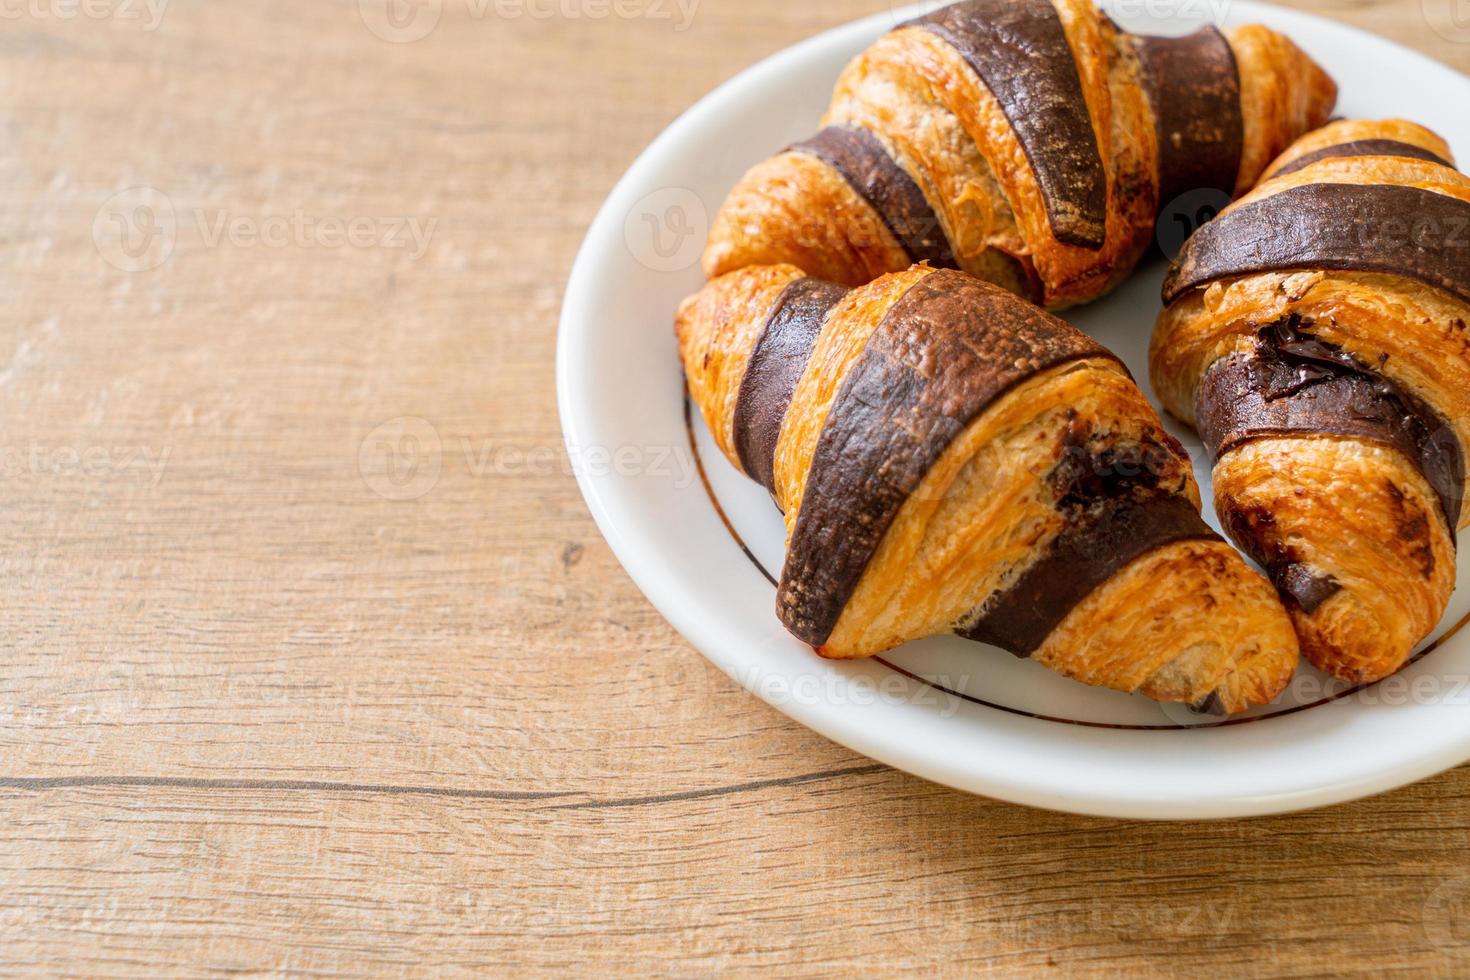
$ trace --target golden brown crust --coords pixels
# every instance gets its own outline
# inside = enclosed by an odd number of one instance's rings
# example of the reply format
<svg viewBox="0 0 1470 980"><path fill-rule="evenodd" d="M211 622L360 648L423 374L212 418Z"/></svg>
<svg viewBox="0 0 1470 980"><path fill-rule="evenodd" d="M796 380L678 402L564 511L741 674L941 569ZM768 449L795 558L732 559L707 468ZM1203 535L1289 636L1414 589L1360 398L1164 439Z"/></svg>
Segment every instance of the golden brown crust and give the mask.
<svg viewBox="0 0 1470 980"><path fill-rule="evenodd" d="M1301 170L1283 174L1262 182L1248 194L1232 204L1226 211L1244 206L1270 197L1287 189L1313 184L1393 185L1416 188L1464 200L1470 200L1470 178L1448 167L1424 160L1387 156L1364 156L1360 157L1335 157L1322 159Z"/></svg>
<svg viewBox="0 0 1470 980"><path fill-rule="evenodd" d="M1069 39L1083 54L1078 65L1109 180L1106 239L1102 248L1097 250L1061 243L1053 232L1036 175L1001 106L961 55L934 34L915 29L897 32L913 64L930 73L928 82L946 109L960 121L994 176L999 197L992 195L990 208L997 214L1013 214L1021 245L1011 245L1003 229L991 246L1012 255L1043 285L1042 305L1059 308L1102 295L1130 271L1152 234L1153 199L1119 192L1120 187L1147 186L1153 177L1151 129L1139 119L1117 111L1118 140L1130 149L1115 159L1111 156L1114 114L1095 11L1089 7L1086 14L1075 11L1063 21L1071 25ZM968 188L971 201L986 187L983 183ZM1131 100L1117 110L1137 110L1139 100ZM1138 70L1129 50L1124 64ZM1108 43L1110 52L1119 45L1117 34ZM1149 151L1139 153L1138 140L1143 140ZM1078 46L1077 36L1086 36L1086 44Z"/></svg>
<svg viewBox="0 0 1470 980"><path fill-rule="evenodd" d="M1328 585L1326 598L1310 610L1287 598L1304 652L1316 666L1347 681L1373 681L1397 669L1442 616L1454 583L1453 529L1418 460L1386 442L1304 431L1245 442L1222 453L1214 469L1215 504L1222 520L1246 550L1296 566ZM1263 325L1293 321L1425 406L1435 423L1447 426L1460 447L1470 445L1470 303L1407 275L1348 270L1286 269L1220 279L1182 295L1162 312L1150 348L1150 375L1166 411L1196 426L1201 380L1222 357L1250 354ZM1470 200L1470 178L1432 161L1389 155L1323 157L1264 181L1231 208L1267 201L1288 189L1317 184L1398 185ZM1325 147L1366 140L1396 140L1445 156L1449 150L1434 133L1400 120L1339 122L1301 139L1272 164L1269 174ZM1470 499L1461 480L1458 525L1470 524Z"/></svg>
<svg viewBox="0 0 1470 980"><path fill-rule="evenodd" d="M843 380L887 309L915 283L933 271L921 266L903 272L885 276L862 288L853 291L831 311L796 388L778 436L775 458L775 497L785 513L788 538L793 529L818 439Z"/></svg>
<svg viewBox="0 0 1470 980"><path fill-rule="evenodd" d="M1330 576L1340 588L1311 613L1289 603L1304 655L1317 667L1349 682L1373 681L1397 670L1415 644L1432 629L1442 615L1454 585L1455 549L1427 481L1402 455L1381 445L1334 437L1256 439L1222 456L1214 470L1216 508L1224 523L1250 522L1258 546L1271 551L1283 548L1318 575ZM1251 521L1257 515L1269 515L1264 523Z"/></svg>
<svg viewBox="0 0 1470 980"><path fill-rule="evenodd" d="M1087 683L1141 693L1156 700L1198 704L1214 694L1223 713L1234 713L1271 700L1287 685L1297 665L1296 638L1268 582L1246 566L1228 544L1220 541L1179 542L1151 552L1111 578L1072 611L1035 657L1056 671Z"/></svg>
<svg viewBox="0 0 1470 980"><path fill-rule="evenodd" d="M1072 53L1106 178L1105 234L1099 249L1057 240L1035 170L1004 109L965 57L938 34L919 26L906 26L885 35L843 69L822 124L859 127L873 134L924 195L960 269L1055 308L1091 300L1111 289L1131 271L1151 239L1159 201L1158 157L1153 113L1132 37L1117 30L1088 0L1052 0ZM911 258L874 209L833 168L812 157L788 151L756 166L738 183L714 220L703 266L712 278L747 264L790 262L813 275L854 286L908 267ZM1230 36L1240 73L1241 102L1247 118L1241 150L1240 187L1248 187L1271 157L1307 128L1324 122L1336 93L1332 81L1290 42L1263 27L1246 27Z"/></svg>
<svg viewBox="0 0 1470 980"><path fill-rule="evenodd" d="M691 398L701 407L715 441L732 465L741 468L733 440L733 417L738 393L751 353L778 296L789 283L804 274L794 266L749 266L709 284L706 288L684 300L676 314L675 327Z"/></svg>
<svg viewBox="0 0 1470 980"><path fill-rule="evenodd" d="M944 97L950 73L969 70L958 54L929 32L911 28L886 34L847 66L839 78L822 125L857 125L874 133L888 147L893 158L918 183L950 243L960 269L1020 292L1026 290L1027 282L1017 262L1025 255L1025 244L1012 209L987 159ZM892 272L908 266L904 257L897 268L884 269Z"/></svg>
<svg viewBox="0 0 1470 980"><path fill-rule="evenodd" d="M702 263L705 274L712 279L753 264L792 264L810 275L849 285L858 285L910 263L904 249L871 206L829 165L808 154L785 152L756 165L734 187L714 219Z"/></svg>
<svg viewBox="0 0 1470 980"><path fill-rule="evenodd" d="M1260 25L1247 25L1231 32L1229 38L1239 69L1242 117L1245 126L1243 151L1235 192L1240 194L1254 185L1269 163L1302 134L1325 123L1336 101L1337 85L1310 58L1285 37Z"/></svg>
<svg viewBox="0 0 1470 980"><path fill-rule="evenodd" d="M1070 363L1030 379L994 403L955 440L905 502L822 652L833 657L863 656L886 650L912 637L948 632L975 609L977 596L988 596L1019 576L1063 529L1063 516L1057 512L1047 486L1036 477L1052 469L1066 450L1070 416L1108 419L1118 442L1136 442L1162 432L1151 424L1151 412L1141 393L1116 362L1104 358ZM1197 502L1199 493L1187 471L1174 474L1182 489Z"/></svg>
<svg viewBox="0 0 1470 980"><path fill-rule="evenodd" d="M1307 155L1326 148L1366 140L1390 140L1415 146L1433 153L1453 165L1454 159L1447 143L1434 132L1421 125L1400 119L1371 120L1347 119L1334 122L1312 131L1297 140L1271 162L1260 179L1268 180L1280 170Z"/></svg>
<svg viewBox="0 0 1470 980"><path fill-rule="evenodd" d="M1294 314L1313 323L1313 333L1336 345L1428 403L1451 427L1461 444L1470 446L1470 305L1416 281L1386 274L1316 271L1264 273L1211 284L1180 299L1162 312L1150 346L1150 373L1156 393L1167 412L1194 427L1195 405L1200 380L1215 361L1233 352L1248 350L1259 327ZM1470 498L1461 509L1460 527L1470 526Z"/></svg>
<svg viewBox="0 0 1470 980"><path fill-rule="evenodd" d="M937 35L919 28L904 28L886 35L851 63L839 79L825 123L853 122L883 134L898 151L897 159L924 187L951 238L961 269L1009 288L1016 288L990 271L1000 254L1022 265L1028 279L1042 283L1041 303L1054 309L1097 297L1121 280L1147 245L1156 205L1153 198L1119 189L1151 186L1154 176L1152 130L1139 112L1144 106L1136 56L1110 26L1105 38L1098 13L1090 4L1059 4L1077 62L1098 145L1110 175L1106 241L1100 251L1064 244L1054 235L1035 173L1001 105L962 55ZM1126 87L1133 96L1115 107L1111 89Z"/></svg>
<svg viewBox="0 0 1470 980"><path fill-rule="evenodd" d="M827 657L869 656L909 640L964 628L988 598L1002 593L1036 563L1067 525L1047 477L1076 446L1079 418L1104 445L1172 444L1142 393L1115 359L1091 356L1040 371L997 398L959 432L904 500L820 652ZM1090 683L1191 704L1212 697L1216 705L1232 712L1276 696L1298 659L1295 636L1269 585L1221 541L1197 540L1161 546L1124 565L1066 614L1035 656L1051 668ZM776 445L775 494L790 534L800 514L813 455L837 395L874 331L892 306L934 269L915 267L851 292L830 310L790 402ZM677 332L692 394L721 445L732 444L730 395L747 360L729 348L754 342L776 296L797 273L790 267L735 272L715 281L681 307ZM1154 473L1159 491L1181 495L1197 509L1200 497L1186 458L1168 454Z"/></svg>

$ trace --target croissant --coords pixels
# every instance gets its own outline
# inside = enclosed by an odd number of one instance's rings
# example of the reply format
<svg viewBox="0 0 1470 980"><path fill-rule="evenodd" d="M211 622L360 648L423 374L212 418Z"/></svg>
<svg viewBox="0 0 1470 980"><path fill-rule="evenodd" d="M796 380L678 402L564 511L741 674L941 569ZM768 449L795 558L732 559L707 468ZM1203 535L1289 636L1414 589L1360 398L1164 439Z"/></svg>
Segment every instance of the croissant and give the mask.
<svg viewBox="0 0 1470 980"><path fill-rule="evenodd" d="M1085 335L1012 294L959 271L916 266L852 290L787 265L749 267L718 278L680 305L675 325L690 394L729 462L765 486L785 515L787 553L777 593L777 614L789 631L828 658L857 658L881 652L911 639L950 632L991 643L1085 682L1228 714L1273 698L1289 680L1299 655L1290 622L1267 581L1203 523L1190 463L1117 358Z"/></svg>
<svg viewBox="0 0 1470 980"><path fill-rule="evenodd" d="M817 277L855 286L918 262L963 270L1053 309L1091 300L1129 274L1150 242L1160 209L1186 191L1215 187L1230 197L1251 187L1267 162L1302 133L1325 122L1336 99L1336 85L1285 37L1256 24L1225 35L1211 26L1180 39L1126 34L1086 0L966 0L912 20L882 37L845 67L818 134L753 167L735 186L713 220L702 267L709 278L749 265L790 263Z"/></svg>
<svg viewBox="0 0 1470 980"><path fill-rule="evenodd" d="M1214 457L1214 504L1230 536L1266 569L1286 603L1309 662L1341 680L1374 681L1396 670L1441 618L1454 585L1457 529L1466 523L1464 447L1470 430L1470 181L1455 169L1445 141L1418 125L1391 120L1337 122L1299 140L1271 165L1260 185L1190 237L1167 278L1149 360L1154 386L1167 411L1195 426Z"/></svg>

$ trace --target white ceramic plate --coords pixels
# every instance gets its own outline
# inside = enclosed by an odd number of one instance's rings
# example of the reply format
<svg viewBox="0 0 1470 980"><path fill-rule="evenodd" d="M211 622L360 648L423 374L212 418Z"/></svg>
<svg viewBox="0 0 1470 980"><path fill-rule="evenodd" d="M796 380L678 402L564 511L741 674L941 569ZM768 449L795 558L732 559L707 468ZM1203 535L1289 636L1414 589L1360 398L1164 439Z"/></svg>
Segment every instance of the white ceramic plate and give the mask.
<svg viewBox="0 0 1470 980"><path fill-rule="evenodd" d="M1396 787L1470 759L1470 630L1454 636L1454 626L1470 615L1470 589L1460 588L1423 656L1392 679L1349 691L1305 666L1281 701L1244 718L1213 724L1178 707L1085 686L994 649L952 637L928 639L864 662L826 662L781 629L769 574L779 574L783 547L781 520L762 488L737 473L713 446L697 412L689 423L671 324L677 302L703 282L697 263L710 217L746 167L814 131L840 67L881 33L924 8L882 14L827 32L769 58L729 81L684 114L643 153L612 192L586 237L567 286L558 339L557 385L565 436L587 504L615 553L650 600L692 644L745 687L825 736L883 762L961 789L1041 807L1129 818L1204 818L1259 814L1333 803ZM1462 160L1470 157L1470 80L1403 48L1325 20L1243 0L1183 0L1171 4L1124 0L1104 7L1129 30L1180 34L1209 19L1226 26L1260 21L1287 34L1329 70L1342 87L1338 113L1350 117L1408 116L1444 134ZM1067 316L1124 358L1141 381L1147 378L1145 355L1164 265L1154 261L1114 295ZM1193 453L1206 501L1210 471L1194 435L1175 429ZM1470 578L1463 551L1458 580Z"/></svg>

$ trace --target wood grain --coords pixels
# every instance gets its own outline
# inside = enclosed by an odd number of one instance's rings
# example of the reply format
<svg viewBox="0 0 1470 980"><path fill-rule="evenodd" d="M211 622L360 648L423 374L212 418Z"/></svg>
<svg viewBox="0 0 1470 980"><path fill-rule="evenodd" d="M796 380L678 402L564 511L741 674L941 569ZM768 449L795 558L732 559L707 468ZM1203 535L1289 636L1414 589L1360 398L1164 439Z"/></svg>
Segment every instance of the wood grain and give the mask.
<svg viewBox="0 0 1470 980"><path fill-rule="evenodd" d="M603 196L641 147L698 95L764 54L884 5L877 1L701 0L686 31L674 20L477 15L450 0L435 31L415 43L387 43L367 28L355 0L178 0L149 31L145 3L64 20L65 0L7 5L0 40L0 286L0 502L8 532L0 549L0 972L22 974L546 972L594 963L623 972L909 970L1010 974L1059 966L1070 975L1470 973L1467 771L1330 811L1243 822L1157 826L1056 815L965 796L885 768L820 739L741 690L688 647L637 593L599 537L562 462L551 369L559 295L579 238ZM1432 31L1415 0L1327 5L1324 11L1470 71L1470 46ZM113 214L132 222L141 200L178 224L168 260L143 272L105 236ZM425 468L384 484L373 447L417 436ZM421 255L386 238L411 217L428 236ZM358 222L359 244L343 244L324 221ZM427 478L435 438L441 469Z"/></svg>

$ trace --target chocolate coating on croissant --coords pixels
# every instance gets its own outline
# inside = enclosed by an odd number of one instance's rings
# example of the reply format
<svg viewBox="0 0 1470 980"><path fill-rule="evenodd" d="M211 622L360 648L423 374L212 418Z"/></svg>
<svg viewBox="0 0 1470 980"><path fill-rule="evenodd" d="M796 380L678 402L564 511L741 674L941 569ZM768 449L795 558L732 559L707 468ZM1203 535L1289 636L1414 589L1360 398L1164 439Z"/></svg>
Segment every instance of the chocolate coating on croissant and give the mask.
<svg viewBox="0 0 1470 980"><path fill-rule="evenodd" d="M1220 516L1229 534L1239 547L1263 568L1280 595L1309 615L1315 612L1328 599L1342 589L1335 578L1312 567L1300 557L1295 549L1275 534L1266 533L1275 527L1276 521L1271 511L1263 508L1236 508L1227 504L1220 509Z"/></svg>
<svg viewBox="0 0 1470 980"><path fill-rule="evenodd" d="M1350 141L1323 147L1303 154L1290 162L1277 168L1271 176L1276 177L1299 171L1323 159L1363 156L1392 156L1407 157L1436 163L1446 166L1453 166L1450 162L1428 149L1398 140L1377 138Z"/></svg>
<svg viewBox="0 0 1470 980"><path fill-rule="evenodd" d="M1171 303L1160 317L1149 356L1156 390L1168 411L1194 424L1217 457L1212 471L1216 511L1231 539L1264 567L1285 603L1308 659L1319 668L1351 684L1377 680L1400 668L1443 615L1454 587L1456 526L1465 519L1465 448L1470 394L1470 304L1470 180L1447 164L1450 149L1436 134L1403 119L1340 121L1289 146L1245 199L1197 232L1165 287Z"/></svg>
<svg viewBox="0 0 1470 980"><path fill-rule="evenodd" d="M976 622L958 633L970 639L986 642L1025 658L1040 646L1073 607L1116 572L1149 551L1177 541L1193 539L1219 540L1206 524L1190 500L1174 493L1156 491L1139 495L1106 496L1073 517L1042 558L1028 568L1017 581L989 602Z"/></svg>
<svg viewBox="0 0 1470 980"><path fill-rule="evenodd" d="M974 417L1011 387L1038 372L1072 360L1113 356L1091 339L1043 311L1017 302L1013 295L958 272L940 270L919 280L887 311L840 388L818 442L792 534L777 599L778 614L792 634L816 647L825 642L894 517L936 459Z"/></svg>
<svg viewBox="0 0 1470 980"><path fill-rule="evenodd" d="M1057 241L1095 250L1103 246L1107 213L1107 179L1077 67L1061 20L1050 0L973 0L948 6L910 22L941 37L958 51L990 89L1014 130L1040 186L1049 222Z"/></svg>
<svg viewBox="0 0 1470 980"><path fill-rule="evenodd" d="M1415 279L1470 301L1470 202L1420 188L1385 184L1314 183L1293 187L1229 210L1202 227L1187 242L1163 284L1163 300L1169 304L1189 290L1221 278L1286 269L1319 269L1382 272Z"/></svg>
<svg viewBox="0 0 1470 980"><path fill-rule="evenodd" d="M1195 189L1215 189L1232 194L1240 167L1244 136L1237 62L1228 42L1218 29L1207 26L1181 38L1139 37L1136 44L1154 112L1158 145L1159 203L1164 206L1181 194Z"/></svg>
<svg viewBox="0 0 1470 980"><path fill-rule="evenodd" d="M743 470L774 494L773 462L780 428L798 381L808 361L815 340L830 310L849 290L845 287L810 276L790 281L778 297L755 345L739 388L733 418L734 445Z"/></svg>
<svg viewBox="0 0 1470 980"><path fill-rule="evenodd" d="M1298 562L1289 564L1276 571L1267 564L1268 575L1279 590L1290 597L1308 614L1315 612L1327 599L1341 590L1341 584L1333 577L1316 572L1303 563Z"/></svg>
<svg viewBox="0 0 1470 980"><path fill-rule="evenodd" d="M926 262L937 268L955 268L956 264L950 245L938 218L912 177L900 168L874 134L858 126L827 126L809 139L792 145L789 150L814 156L832 166L874 210L914 262Z"/></svg>
<svg viewBox="0 0 1470 980"><path fill-rule="evenodd" d="M1458 525L1465 472L1462 448L1452 429L1433 409L1367 365L1363 365L1336 346L1306 332L1300 318L1293 316L1261 329L1254 352L1233 355L1216 362L1205 375L1198 392L1196 413L1202 438L1217 458L1247 440L1273 435L1328 434L1380 442L1399 450L1424 476L1438 497L1449 531Z"/></svg>

